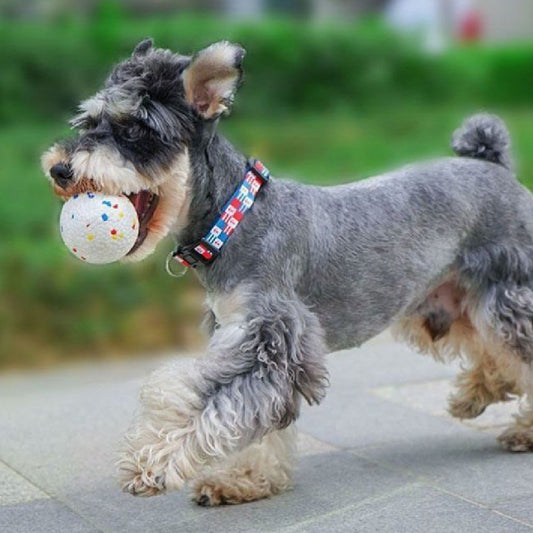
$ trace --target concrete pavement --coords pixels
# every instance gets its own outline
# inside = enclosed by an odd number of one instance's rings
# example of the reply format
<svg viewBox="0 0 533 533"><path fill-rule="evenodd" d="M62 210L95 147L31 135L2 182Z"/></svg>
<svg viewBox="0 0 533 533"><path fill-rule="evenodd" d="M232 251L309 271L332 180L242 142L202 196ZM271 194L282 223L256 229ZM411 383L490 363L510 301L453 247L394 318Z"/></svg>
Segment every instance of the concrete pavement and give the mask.
<svg viewBox="0 0 533 533"><path fill-rule="evenodd" d="M359 349L330 355L331 389L322 406L305 408L298 425L300 430L300 454L294 490L272 499L239 506L208 509L195 506L187 492L140 500L121 493L113 479L114 450L134 411L141 379L165 357L79 365L50 371L0 376L0 532L26 533L145 532L227 533L236 532L389 532L393 533L488 532L533 533L533 454L509 454L499 449L494 438L511 417L517 403L492 405L480 418L465 425L452 419L445 413L446 401L456 369L443 366L415 353L384 335Z"/></svg>

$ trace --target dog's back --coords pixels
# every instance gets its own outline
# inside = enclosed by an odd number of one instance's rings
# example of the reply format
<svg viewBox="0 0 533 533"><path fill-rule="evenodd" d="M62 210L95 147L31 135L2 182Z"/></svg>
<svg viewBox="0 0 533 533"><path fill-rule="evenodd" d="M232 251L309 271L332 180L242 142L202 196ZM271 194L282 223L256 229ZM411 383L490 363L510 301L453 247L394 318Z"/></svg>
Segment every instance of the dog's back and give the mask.
<svg viewBox="0 0 533 533"><path fill-rule="evenodd" d="M510 168L509 138L503 122L494 117L483 115L471 118L454 136L453 147L461 157L446 158L405 167L399 170L356 183L334 187L308 188L303 192L310 214L310 235L309 267L306 271L306 284L302 286L302 297L316 309L325 328L330 346L337 348L359 344L388 326L392 321L417 307L430 292L466 261L465 257L477 250L496 243L509 249L533 250L533 198L516 180Z"/></svg>

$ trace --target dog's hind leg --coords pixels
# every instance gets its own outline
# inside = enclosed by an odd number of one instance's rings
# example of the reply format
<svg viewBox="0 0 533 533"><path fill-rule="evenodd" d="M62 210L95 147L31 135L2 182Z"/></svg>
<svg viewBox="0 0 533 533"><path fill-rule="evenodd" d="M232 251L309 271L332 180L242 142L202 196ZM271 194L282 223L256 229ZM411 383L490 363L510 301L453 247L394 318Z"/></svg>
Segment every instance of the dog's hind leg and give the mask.
<svg viewBox="0 0 533 533"><path fill-rule="evenodd" d="M525 388L525 396L520 407L519 412L515 417L515 422L508 427L498 438L498 440L504 449L514 452L522 452L533 451L533 373L529 365L523 364L522 383Z"/></svg>
<svg viewBox="0 0 533 533"><path fill-rule="evenodd" d="M496 350L494 342L488 342L472 324L467 303L469 299L468 292L460 287L455 273L429 294L425 301L410 315L399 320L395 327L395 333L419 350L432 355L438 361L452 360L458 358L462 361L462 371L455 380L456 390L450 397L448 410L452 416L462 419L476 418L492 403L510 399L510 395L519 394L512 361L517 358L509 357L508 350Z"/></svg>
<svg viewBox="0 0 533 533"><path fill-rule="evenodd" d="M468 312L474 326L485 341L500 352L498 362L515 383L515 392L525 394L524 402L514 424L509 427L499 438L500 443L509 451L533 451L533 252L529 247L515 248L500 245L494 245L471 252L464 257L461 276L465 287L469 294L467 305Z"/></svg>
<svg viewBox="0 0 533 533"><path fill-rule="evenodd" d="M193 498L200 506L215 506L223 504L236 504L265 498L292 488L292 464L295 450L296 432L294 424L285 429L271 432L260 441L252 444L240 452L236 453L220 464L207 468L193 484Z"/></svg>
<svg viewBox="0 0 533 533"><path fill-rule="evenodd" d="M519 390L516 382L506 369L498 365L498 360L485 349L479 352L473 351L465 354L472 362L471 366L463 369L457 377L455 382L456 390L449 398L448 412L454 417L462 419L470 419L479 416L492 403L510 400L513 394L519 394Z"/></svg>
<svg viewBox="0 0 533 533"><path fill-rule="evenodd" d="M498 438L501 445L509 451L518 452L533 451L533 285L529 282L525 284L516 284L507 282L492 288L481 308L483 313L489 313L489 322L490 331L486 333L492 336L494 340L502 345L505 355L501 360L506 363L507 375L512 374L515 382L515 393L525 395L514 423L509 426Z"/></svg>

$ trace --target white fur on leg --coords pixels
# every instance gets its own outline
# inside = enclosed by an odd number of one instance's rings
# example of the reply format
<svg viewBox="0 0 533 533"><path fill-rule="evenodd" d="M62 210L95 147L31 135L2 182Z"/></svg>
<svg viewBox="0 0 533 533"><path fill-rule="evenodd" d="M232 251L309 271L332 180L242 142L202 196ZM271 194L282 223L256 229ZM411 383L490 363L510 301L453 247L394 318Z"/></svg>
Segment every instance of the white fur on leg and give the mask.
<svg viewBox="0 0 533 533"><path fill-rule="evenodd" d="M189 360L186 364L182 361L165 365L154 372L141 389L139 413L125 436L125 445L118 463L118 477L124 491L137 495L149 496L163 492L181 489L186 481L195 478L201 469L214 461L221 460L243 446L238 429L222 424L216 408L206 411L205 398L200 397L200 390L206 386L200 370L203 361ZM221 314L221 318L226 324L218 329L212 340L222 352L227 351L243 336L239 313L233 313L230 319Z"/></svg>
<svg viewBox="0 0 533 533"><path fill-rule="evenodd" d="M285 308L275 298L256 310L257 316L244 325L240 313L228 321L221 317L221 325L214 332L209 349L210 357L198 361L190 373L179 366L170 365L156 372L142 389L140 415L127 435L125 451L119 464L120 477L125 490L135 494L149 494L181 488L185 481L196 477L200 469L220 462L277 429L283 428L295 420L299 412L300 394L315 403L323 396L328 376L321 357L324 351L319 324L299 302L283 301Z"/></svg>
<svg viewBox="0 0 533 533"><path fill-rule="evenodd" d="M181 489L186 479L192 478L205 462L207 457L204 449L199 446L196 434L201 406L198 396L194 390L194 377L197 373L194 362L190 361L190 366L170 364L155 371L141 390L141 408L137 417L125 436L125 445L117 465L119 480L124 490L135 495L152 495L169 490Z"/></svg>
<svg viewBox="0 0 533 533"><path fill-rule="evenodd" d="M209 468L202 472L200 477L193 482L194 500L201 505L208 506L214 506L222 504L235 504L252 501L268 497L290 489L292 485L292 463L295 449L296 433L294 424L283 430L275 431L268 434L260 441L231 456L221 464Z"/></svg>

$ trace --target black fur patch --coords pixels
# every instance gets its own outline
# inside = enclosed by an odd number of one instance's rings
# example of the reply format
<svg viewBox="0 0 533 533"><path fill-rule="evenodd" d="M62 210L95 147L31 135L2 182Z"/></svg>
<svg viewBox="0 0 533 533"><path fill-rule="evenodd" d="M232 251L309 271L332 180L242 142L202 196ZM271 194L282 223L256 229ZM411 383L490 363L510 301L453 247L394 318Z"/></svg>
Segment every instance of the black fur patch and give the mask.
<svg viewBox="0 0 533 533"><path fill-rule="evenodd" d="M199 124L192 110L185 100L181 76L184 69L190 62L190 58L174 54L167 50L153 49L150 40L145 40L138 45L131 58L124 61L115 67L106 81L104 90L99 94L104 103L102 112L97 118L83 114L72 122L82 130L78 142L79 148L88 149L104 144L117 149L122 156L133 164L140 173L155 178L172 164L176 156L191 139ZM131 111L123 112L125 101L131 106Z"/></svg>

